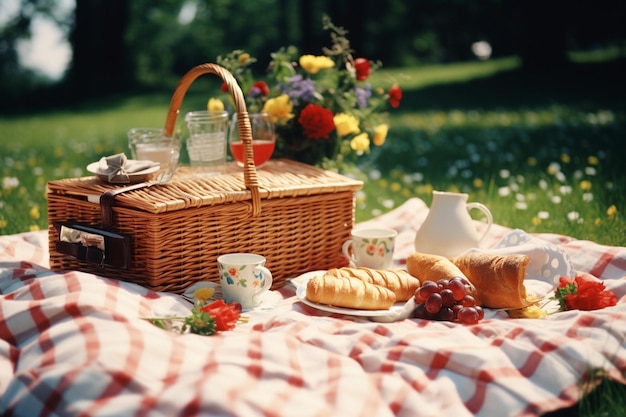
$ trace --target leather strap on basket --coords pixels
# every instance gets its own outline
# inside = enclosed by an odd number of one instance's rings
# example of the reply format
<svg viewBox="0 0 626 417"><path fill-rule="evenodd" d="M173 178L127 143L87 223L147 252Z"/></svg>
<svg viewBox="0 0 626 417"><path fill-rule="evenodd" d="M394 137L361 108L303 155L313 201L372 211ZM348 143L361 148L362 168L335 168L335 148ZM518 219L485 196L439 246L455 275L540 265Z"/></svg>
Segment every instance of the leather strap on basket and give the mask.
<svg viewBox="0 0 626 417"><path fill-rule="evenodd" d="M259 191L259 185L257 173L254 163L252 143L252 132L245 101L242 91L232 74L224 68L218 65L209 63L205 63L194 67L183 76L172 96L164 128L164 135L170 137L173 135L175 125L185 93L194 80L201 75L209 73L219 76L228 88L229 92L233 99L238 117L238 123L239 135L244 146L244 164L243 168L244 180L247 189L251 192L252 202L252 215L255 217L259 215L261 211L261 201Z"/></svg>

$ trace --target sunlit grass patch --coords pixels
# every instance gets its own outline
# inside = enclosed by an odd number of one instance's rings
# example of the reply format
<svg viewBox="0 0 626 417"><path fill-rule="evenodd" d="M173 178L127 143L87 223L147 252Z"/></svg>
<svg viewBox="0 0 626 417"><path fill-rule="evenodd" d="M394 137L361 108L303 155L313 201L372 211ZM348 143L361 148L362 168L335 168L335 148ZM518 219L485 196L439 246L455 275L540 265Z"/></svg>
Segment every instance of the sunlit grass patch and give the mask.
<svg viewBox="0 0 626 417"><path fill-rule="evenodd" d="M56 144L43 142L40 146L29 148L20 147L16 149L9 155L0 155L0 234L10 234L29 231L43 230L47 228L47 210L46 187L48 181L52 179L80 177L87 174L86 169L87 161L97 160L101 155L123 152L122 146L116 145L106 145L98 144L91 147L73 144Z"/></svg>
<svg viewBox="0 0 626 417"><path fill-rule="evenodd" d="M496 223L533 232L552 232L619 245L626 244L626 228L617 208L625 206L626 196L621 154L616 149L615 138L626 134L624 119L611 111L579 112L560 105L547 108L492 112L454 110L447 112L425 112L399 117L388 139L388 149L375 150L375 162L370 165L364 164L363 171L370 174L363 195L372 197L359 200L357 217L364 219L384 211L390 206L400 204L410 195L430 202L432 189L470 193L470 200L484 202L490 206Z"/></svg>
<svg viewBox="0 0 626 417"><path fill-rule="evenodd" d="M418 197L430 204L433 190L469 192L471 201L480 201L488 205L496 223L533 232L551 232L618 245L626 245L626 231L623 213L626 206L626 183L623 164L626 132L626 110L611 98L600 104L587 100L556 100L548 94L541 102L534 96L509 100L510 95L524 93L523 89L508 91L514 78L506 72L518 68L519 60L507 59L411 69L384 69L375 75L400 82L406 94L400 108L391 114L390 130L385 145L364 158L355 174L365 181L365 188L357 195L356 220L362 221L390 210L412 197ZM47 228L45 187L48 180L86 175L85 166L105 155L126 151L126 132L129 127L163 125L169 102L168 94L117 99L54 112L0 119L4 139L0 144L0 234ZM206 103L206 85L198 85L186 96L182 113ZM487 81L493 74L506 90L502 101L467 95L493 93L500 98ZM438 105L428 106L440 99L432 93L447 94ZM557 91L568 93L575 87L568 84Z"/></svg>

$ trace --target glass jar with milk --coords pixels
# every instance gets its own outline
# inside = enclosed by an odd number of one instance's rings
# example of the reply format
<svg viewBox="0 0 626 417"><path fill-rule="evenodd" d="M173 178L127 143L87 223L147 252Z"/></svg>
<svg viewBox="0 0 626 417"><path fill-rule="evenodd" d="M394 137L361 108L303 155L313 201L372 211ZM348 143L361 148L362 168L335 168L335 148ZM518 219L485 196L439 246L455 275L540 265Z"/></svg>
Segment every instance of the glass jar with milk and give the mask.
<svg viewBox="0 0 626 417"><path fill-rule="evenodd" d="M173 175L177 167L180 153L180 140L176 135L169 137L163 135L163 129L157 128L133 128L128 131L129 146L131 151L132 159L139 160L148 160L160 163L160 180L165 181L169 181Z"/></svg>

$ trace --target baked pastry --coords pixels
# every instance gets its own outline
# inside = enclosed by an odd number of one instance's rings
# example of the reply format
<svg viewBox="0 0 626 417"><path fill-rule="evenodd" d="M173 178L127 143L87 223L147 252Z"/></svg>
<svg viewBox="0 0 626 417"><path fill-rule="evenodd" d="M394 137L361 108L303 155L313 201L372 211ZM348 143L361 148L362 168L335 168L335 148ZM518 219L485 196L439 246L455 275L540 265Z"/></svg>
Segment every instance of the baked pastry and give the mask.
<svg viewBox="0 0 626 417"><path fill-rule="evenodd" d="M402 302L407 301L414 296L415 292L420 286L420 280L406 271L402 270L381 270L363 267L355 268L338 268L327 270L327 275L354 277L362 280L368 283L378 285L386 288L392 291L396 297L396 302Z"/></svg>
<svg viewBox="0 0 626 417"><path fill-rule="evenodd" d="M501 308L512 309L523 308L538 301L527 296L524 280L527 265L531 261L527 255L499 255L484 253L471 253L450 259L441 256L416 252L411 254L407 259L407 271L421 280L438 281L442 279L449 279L459 276L465 278L471 285L469 293L476 299L476 303L484 307L497 309Z"/></svg>
<svg viewBox="0 0 626 417"><path fill-rule="evenodd" d="M389 309L396 301L396 295L390 290L381 286L369 283L361 279L351 276L346 276L334 274L324 273L311 278L307 283L306 292L307 299L313 302L341 307L370 310L380 310Z"/></svg>
<svg viewBox="0 0 626 417"><path fill-rule="evenodd" d="M306 296L310 301L325 304L357 309L378 310L389 309L394 303L407 301L413 297L420 284L420 280L403 270L380 270L368 268L346 268L334 268L314 277L307 282Z"/></svg>
<svg viewBox="0 0 626 417"><path fill-rule="evenodd" d="M408 273L417 278L422 282L428 280L436 282L445 279L449 280L455 277L460 277L467 278L459 268L447 258L443 256L418 252L414 252L407 257L407 269Z"/></svg>
<svg viewBox="0 0 626 417"><path fill-rule="evenodd" d="M481 294L466 274L453 263L450 259L443 256L418 252L414 252L407 257L407 269L408 273L416 277L422 282L427 280L437 282L441 280L450 280L456 277L460 277L465 279L469 283L469 287L467 293L475 298L477 305L483 305Z"/></svg>
<svg viewBox="0 0 626 417"><path fill-rule="evenodd" d="M531 259L527 256L519 254L515 255L498 255L478 252L466 254L451 260L477 289L483 306L491 308L523 308L538 300L528 298L524 284L526 268Z"/></svg>

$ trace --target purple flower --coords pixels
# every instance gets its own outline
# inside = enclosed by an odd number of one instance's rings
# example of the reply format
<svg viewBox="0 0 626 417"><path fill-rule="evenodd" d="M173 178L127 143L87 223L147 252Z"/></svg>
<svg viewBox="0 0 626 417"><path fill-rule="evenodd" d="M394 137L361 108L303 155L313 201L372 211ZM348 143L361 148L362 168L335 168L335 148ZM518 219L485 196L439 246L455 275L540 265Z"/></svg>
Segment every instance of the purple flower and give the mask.
<svg viewBox="0 0 626 417"><path fill-rule="evenodd" d="M299 74L286 79L287 83L285 84L278 84L277 87L280 91L288 95L294 105L298 106L300 100L307 102L313 100L315 93L315 86L313 80L309 79L305 79Z"/></svg>
<svg viewBox="0 0 626 417"><path fill-rule="evenodd" d="M362 87L356 86L355 89L355 94L358 103L361 108L366 108L368 105L368 100L371 96L371 86L369 83L365 83Z"/></svg>

